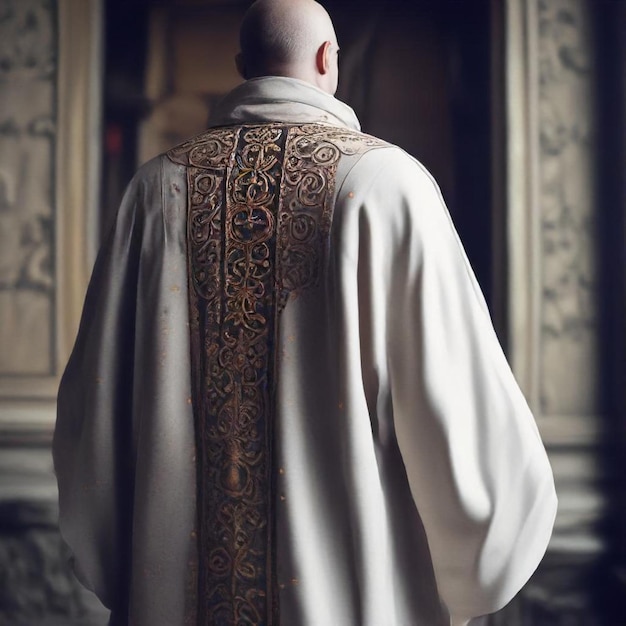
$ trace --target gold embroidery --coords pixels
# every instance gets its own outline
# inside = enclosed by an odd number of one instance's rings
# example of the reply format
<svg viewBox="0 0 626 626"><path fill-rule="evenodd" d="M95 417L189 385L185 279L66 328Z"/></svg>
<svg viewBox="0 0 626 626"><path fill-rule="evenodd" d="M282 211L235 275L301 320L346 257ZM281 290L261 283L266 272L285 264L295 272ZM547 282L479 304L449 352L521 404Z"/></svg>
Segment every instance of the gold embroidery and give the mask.
<svg viewBox="0 0 626 626"><path fill-rule="evenodd" d="M274 549L275 473L282 471L274 466L272 457L277 317L289 296L318 284L323 266L332 217L337 166L342 154L354 154L384 143L356 132L316 124L298 125L265 124L213 129L169 152L170 159L187 167L190 319L194 410L198 456L198 623L203 625L278 625L278 607Z"/></svg>
<svg viewBox="0 0 626 626"><path fill-rule="evenodd" d="M279 308L283 308L289 295L296 296L302 291L317 284L325 256L332 219L337 165L342 155L355 155L368 149L388 145L377 138L349 130L315 124L291 127L287 144L279 213L279 234L280 262L278 268L280 295Z"/></svg>
<svg viewBox="0 0 626 626"><path fill-rule="evenodd" d="M213 168L220 169L224 167L234 145L237 133L237 128L219 128L213 129L170 150L167 155L173 162L201 168Z"/></svg>

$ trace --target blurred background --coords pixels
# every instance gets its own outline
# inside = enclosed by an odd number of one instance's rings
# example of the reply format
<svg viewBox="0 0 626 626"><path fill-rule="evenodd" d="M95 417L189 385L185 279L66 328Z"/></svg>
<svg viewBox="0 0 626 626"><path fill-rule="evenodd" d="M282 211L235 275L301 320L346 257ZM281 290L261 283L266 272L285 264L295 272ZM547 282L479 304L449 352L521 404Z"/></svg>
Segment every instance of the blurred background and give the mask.
<svg viewBox="0 0 626 626"><path fill-rule="evenodd" d="M397 144L422 161L437 178L485 295L506 354L535 414L555 472L560 508L550 549L538 571L513 603L488 621L495 626L626 626L626 217L626 2L619 0L321 0L335 22L341 48L339 97L355 109L365 131ZM57 527L56 487L50 456L56 388L75 335L86 285L98 245L114 215L124 189L139 164L204 129L217 100L240 82L234 64L240 19L250 2L229 0L0 0L0 626L106 625L107 613L73 578Z"/></svg>

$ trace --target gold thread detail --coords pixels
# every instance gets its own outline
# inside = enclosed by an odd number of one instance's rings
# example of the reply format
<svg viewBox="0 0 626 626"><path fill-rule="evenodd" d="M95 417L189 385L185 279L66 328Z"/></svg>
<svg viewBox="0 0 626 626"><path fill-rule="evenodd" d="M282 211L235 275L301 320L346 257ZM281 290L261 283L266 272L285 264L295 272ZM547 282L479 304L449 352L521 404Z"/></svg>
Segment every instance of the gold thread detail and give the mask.
<svg viewBox="0 0 626 626"><path fill-rule="evenodd" d="M352 155L387 144L361 133L318 124L295 125L263 124L214 129L168 152L169 159L187 167L189 279L192 378L198 476L198 622L201 626L250 624L278 626L278 586L276 579L274 520L276 502L275 483L278 472L273 459L274 398L278 317L289 297L318 284L325 261L332 218L337 167L342 155Z"/></svg>

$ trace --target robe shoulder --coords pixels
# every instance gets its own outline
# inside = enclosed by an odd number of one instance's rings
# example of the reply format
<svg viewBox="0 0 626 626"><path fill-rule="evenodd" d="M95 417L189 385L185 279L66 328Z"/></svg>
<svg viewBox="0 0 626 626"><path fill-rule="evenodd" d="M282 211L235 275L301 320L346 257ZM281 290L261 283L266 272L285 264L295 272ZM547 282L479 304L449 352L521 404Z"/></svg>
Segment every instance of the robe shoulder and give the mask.
<svg viewBox="0 0 626 626"><path fill-rule="evenodd" d="M422 249L423 239L434 240L444 238L446 247L455 248L453 254L459 254L467 262L464 251L453 224L438 184L425 166L398 146L389 144L379 149L367 151L356 160L338 187L335 217L337 224L344 224L344 217L356 212L360 217L361 224L367 223L380 241L384 240L388 251L413 256ZM394 263L390 260L386 268L391 271ZM484 302L483 296L479 293L479 299Z"/></svg>
<svg viewBox="0 0 626 626"><path fill-rule="evenodd" d="M113 228L119 228L129 218L138 219L149 213L151 209L160 209L160 203L148 202L148 200L159 199L162 181L163 154L149 160L138 168L128 184L118 210L116 221L118 225Z"/></svg>
<svg viewBox="0 0 626 626"><path fill-rule="evenodd" d="M557 503L551 469L534 418L517 384L496 337L484 299L435 180L423 165L399 148L392 146L363 154L346 176L339 191L333 226L341 265L356 294L365 283L362 311L369 307L374 333L368 340L380 356L376 378L387 382L393 410L391 419L413 498L424 525L440 595L457 622L501 609L523 587L546 551L554 522Z"/></svg>
<svg viewBox="0 0 626 626"><path fill-rule="evenodd" d="M185 168L175 163L168 158L166 153L162 153L140 166L128 184L118 212L117 221L119 222L131 217L143 223L143 219L160 218L162 213L167 211L173 197L183 192L186 184L185 175Z"/></svg>
<svg viewBox="0 0 626 626"><path fill-rule="evenodd" d="M434 178L428 170L422 163L398 146L382 142L379 149L366 151L355 163L347 175L342 191L356 195L358 189L360 197L382 189L392 194L390 199L398 195L409 195L415 198L441 201L441 193L439 187Z"/></svg>
<svg viewBox="0 0 626 626"><path fill-rule="evenodd" d="M138 168L128 185L128 191L141 192L160 184L162 175L164 155L162 154L152 158Z"/></svg>
<svg viewBox="0 0 626 626"><path fill-rule="evenodd" d="M281 122L270 123L248 124L211 128L199 135L169 150L166 155L172 162L187 166L191 166L203 169L220 169L226 167L230 156L243 134L246 143L267 142L269 133L286 130L289 142L306 142L304 150L312 150L318 145L333 145L342 156L358 156L371 150L392 145L381 139L356 130L320 123L305 123L297 124ZM280 138L278 132L272 140Z"/></svg>

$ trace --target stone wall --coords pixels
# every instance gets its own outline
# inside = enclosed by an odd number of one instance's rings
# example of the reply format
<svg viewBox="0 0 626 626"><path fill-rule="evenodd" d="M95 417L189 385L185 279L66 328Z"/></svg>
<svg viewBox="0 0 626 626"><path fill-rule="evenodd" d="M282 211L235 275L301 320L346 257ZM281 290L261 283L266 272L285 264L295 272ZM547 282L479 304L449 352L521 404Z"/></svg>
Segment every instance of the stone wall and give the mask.
<svg viewBox="0 0 626 626"><path fill-rule="evenodd" d="M521 181L522 202L510 196L509 217L509 240L512 251L509 273L512 359L535 414L554 469L560 508L548 554L517 600L489 622L498 626L616 625L623 622L623 595L612 563L615 538L611 533L609 515L613 500L623 495L614 465L607 462L616 451L608 437L610 416L603 413L600 380L602 331L601 327L598 220L603 209L598 162L601 136L598 120L598 98L602 89L612 88L599 82L598 53L604 43L597 38L597 20L606 3L589 0L507 0L509 38L518 42L517 58L510 47L507 63L509 85L516 83L507 103L511 133L518 141L509 145L508 181Z"/></svg>
<svg viewBox="0 0 626 626"><path fill-rule="evenodd" d="M589 0L538 0L535 26L538 33L536 54L538 162L537 188L540 232L536 243L541 270L537 287L540 295L539 324L539 419L545 424L553 424L547 443L561 489L561 508L553 544L560 549L601 553L608 548L597 529L607 505L607 495L596 487L605 478L600 462L604 415L600 415L598 376L599 369L599 310L597 248L597 214L600 209L596 166L598 134L596 111L597 84L596 45L592 27L594 18L593 5ZM578 431L578 450L571 450L573 431Z"/></svg>
<svg viewBox="0 0 626 626"><path fill-rule="evenodd" d="M0 375L49 375L54 365L54 291L56 269L54 264L53 233L56 212L54 174L54 157L56 145L56 102L57 52L56 3L41 0L0 0L0 113L0 347L15 346L12 350L0 349Z"/></svg>
<svg viewBox="0 0 626 626"><path fill-rule="evenodd" d="M98 0L0 0L0 626L103 626L107 616L93 595L83 589L72 574L67 553L58 530L57 492L50 451L51 434L54 421L54 398L62 362L67 358L67 338L75 332L76 310L71 308L72 293L82 302L87 260L80 252L86 247L87 232L81 230L90 209L80 191L90 185L85 175L85 146L94 138L84 131L91 117L80 105L91 106L84 94L90 90L86 77L93 38L89 35L89 11ZM84 43L83 55L70 53Z"/></svg>
<svg viewBox="0 0 626 626"><path fill-rule="evenodd" d="M545 415L571 415L594 416L598 410L597 386L598 339L596 237L597 188L595 166L597 159L596 98L594 43L592 32L593 17L591 4L584 0L540 0L538 4L537 22L538 34L538 77L539 186L541 221L541 355L541 412Z"/></svg>

